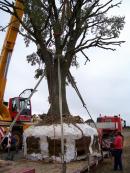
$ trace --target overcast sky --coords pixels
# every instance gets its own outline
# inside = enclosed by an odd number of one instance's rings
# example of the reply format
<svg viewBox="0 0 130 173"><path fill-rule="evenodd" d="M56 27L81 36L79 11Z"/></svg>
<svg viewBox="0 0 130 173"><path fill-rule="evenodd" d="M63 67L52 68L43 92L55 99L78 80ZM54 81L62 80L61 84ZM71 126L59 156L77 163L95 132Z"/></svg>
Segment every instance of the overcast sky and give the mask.
<svg viewBox="0 0 130 173"><path fill-rule="evenodd" d="M126 21L125 27L121 34L120 39L127 41L121 47L117 47L117 50L113 52L99 49L92 49L87 52L87 54L91 61L84 66L85 59L84 61L81 57L81 63L78 69L73 68L71 71L77 82L77 85L82 95L87 106L89 111L94 119L99 116L100 113L104 115L116 115L120 114L122 118L126 120L128 125L130 125L130 51L130 21L129 23L130 16L130 0L123 0L121 7L114 10L112 13L126 16L125 22ZM37 82L34 78L35 67L31 67L31 65L27 63L25 56L35 51L35 46L31 44L29 48L26 48L22 37L18 36L15 47L13 53L8 73L8 77L4 99L7 101L10 97L14 97L19 95L24 89L29 88L33 88ZM37 114L46 113L48 109L48 94L47 85L45 80L43 80L38 88L38 92L32 97L32 111ZM78 115L82 116L86 121L89 117L86 111L83 107L78 97L72 87L68 86L67 89L67 98L70 111L72 115ZM10 17L0 12L0 25L7 24ZM2 47L5 34L4 32L0 32L0 52Z"/></svg>

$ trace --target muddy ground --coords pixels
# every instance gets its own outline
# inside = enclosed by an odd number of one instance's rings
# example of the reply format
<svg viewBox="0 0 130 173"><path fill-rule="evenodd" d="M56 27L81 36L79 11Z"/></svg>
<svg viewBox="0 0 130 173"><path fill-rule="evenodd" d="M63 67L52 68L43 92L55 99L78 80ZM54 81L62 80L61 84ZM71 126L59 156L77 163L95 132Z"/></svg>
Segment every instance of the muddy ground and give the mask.
<svg viewBox="0 0 130 173"><path fill-rule="evenodd" d="M31 161L24 159L22 151L19 151L15 156L15 160L12 162L7 161L5 164L5 166L1 166L0 164L0 173L22 173L23 170L30 169L35 169L35 173L60 173L61 171L61 164L53 163L46 163L42 161ZM123 131L124 137L124 150L123 157L124 173L130 173L130 129L128 129ZM116 172L114 171L112 171L113 165L113 159L112 157L110 158L105 158L103 162L102 162L97 166L93 168L90 172L93 173L111 173ZM73 162L69 164L67 164L67 169L66 173L79 173L78 169L79 170L80 170L85 166L86 162L87 161L76 161L78 162ZM1 154L1 158L3 158L4 160L5 154ZM121 171L117 171L116 170L117 173Z"/></svg>

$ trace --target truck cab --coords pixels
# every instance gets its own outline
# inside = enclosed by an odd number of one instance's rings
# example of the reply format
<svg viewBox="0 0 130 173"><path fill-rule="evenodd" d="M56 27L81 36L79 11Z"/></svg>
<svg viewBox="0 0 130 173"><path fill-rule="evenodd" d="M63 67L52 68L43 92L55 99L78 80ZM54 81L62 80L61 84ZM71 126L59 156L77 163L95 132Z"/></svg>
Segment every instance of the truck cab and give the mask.
<svg viewBox="0 0 130 173"><path fill-rule="evenodd" d="M32 118L31 113L31 101L29 100L26 105L26 102L27 98L17 97L13 97L15 98L10 98L9 101L9 110L12 120L16 117L16 115L20 112L20 114L17 120L17 121L26 122L30 122L31 120L31 116ZM20 111L21 109L23 111Z"/></svg>
<svg viewBox="0 0 130 173"><path fill-rule="evenodd" d="M97 123L103 126L101 127L105 129L111 130L116 129L114 130L122 131L122 120L120 116L101 116L97 118Z"/></svg>
<svg viewBox="0 0 130 173"><path fill-rule="evenodd" d="M115 135L116 132L119 131L121 132L122 130L122 119L119 114L118 116L116 115L111 116L113 115L108 116L110 115L105 116L107 115L100 115L97 119L97 126L100 132L102 149L106 151L106 150L110 150L111 146L111 145L113 142Z"/></svg>

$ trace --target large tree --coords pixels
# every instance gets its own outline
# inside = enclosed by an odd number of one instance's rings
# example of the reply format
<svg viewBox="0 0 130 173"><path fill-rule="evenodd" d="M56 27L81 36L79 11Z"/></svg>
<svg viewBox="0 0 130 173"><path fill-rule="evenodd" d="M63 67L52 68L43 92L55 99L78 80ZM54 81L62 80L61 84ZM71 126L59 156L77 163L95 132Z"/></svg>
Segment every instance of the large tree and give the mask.
<svg viewBox="0 0 130 173"><path fill-rule="evenodd" d="M37 74L36 73L37 78L43 71L47 79L49 93L50 107L47 114L59 115L59 103L58 97L59 93L58 88L58 59L60 60L61 74L62 94L62 98L63 114L70 114L66 98L66 81L69 70L72 65L78 65L80 59L77 55L80 51L87 61L88 59L86 50L93 47L96 47L108 50L115 50L115 46L119 46L124 42L118 40L120 32L123 28L124 24L124 17L118 16L110 16L110 12L113 8L118 7L122 4L114 0L105 0L107 1L99 0L21 0L21 3L23 3L24 9L24 16L22 22L20 19L21 27L19 33L23 35L25 40L26 45L28 46L29 42L32 41L36 44L37 48L37 52L33 53L27 57L28 62L31 62L32 65L39 64L39 69L36 70ZM16 16L19 20L14 2L10 0L0 0L0 9L6 12ZM42 63L45 66L41 66Z"/></svg>

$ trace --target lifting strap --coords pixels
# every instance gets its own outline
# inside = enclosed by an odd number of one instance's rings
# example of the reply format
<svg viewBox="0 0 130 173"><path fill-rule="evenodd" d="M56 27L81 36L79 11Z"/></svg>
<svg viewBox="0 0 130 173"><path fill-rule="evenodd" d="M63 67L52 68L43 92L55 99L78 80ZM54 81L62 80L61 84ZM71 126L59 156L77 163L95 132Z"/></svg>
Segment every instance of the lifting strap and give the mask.
<svg viewBox="0 0 130 173"><path fill-rule="evenodd" d="M76 84L69 70L68 75L68 79L69 79L72 86L75 90L81 101L83 106L86 110L90 118L93 122L95 127L97 130L98 132L98 130L97 126L90 113L82 97Z"/></svg>
<svg viewBox="0 0 130 173"><path fill-rule="evenodd" d="M92 120L97 131L98 132L99 131L96 124L91 115L82 97L76 84L70 72L71 71L69 71L67 76L72 86L75 90L81 101L83 105L83 106L86 110L91 120ZM103 153L102 149L101 147L101 154L103 159L103 154L102 151ZM106 145L106 142L103 138L102 140Z"/></svg>

